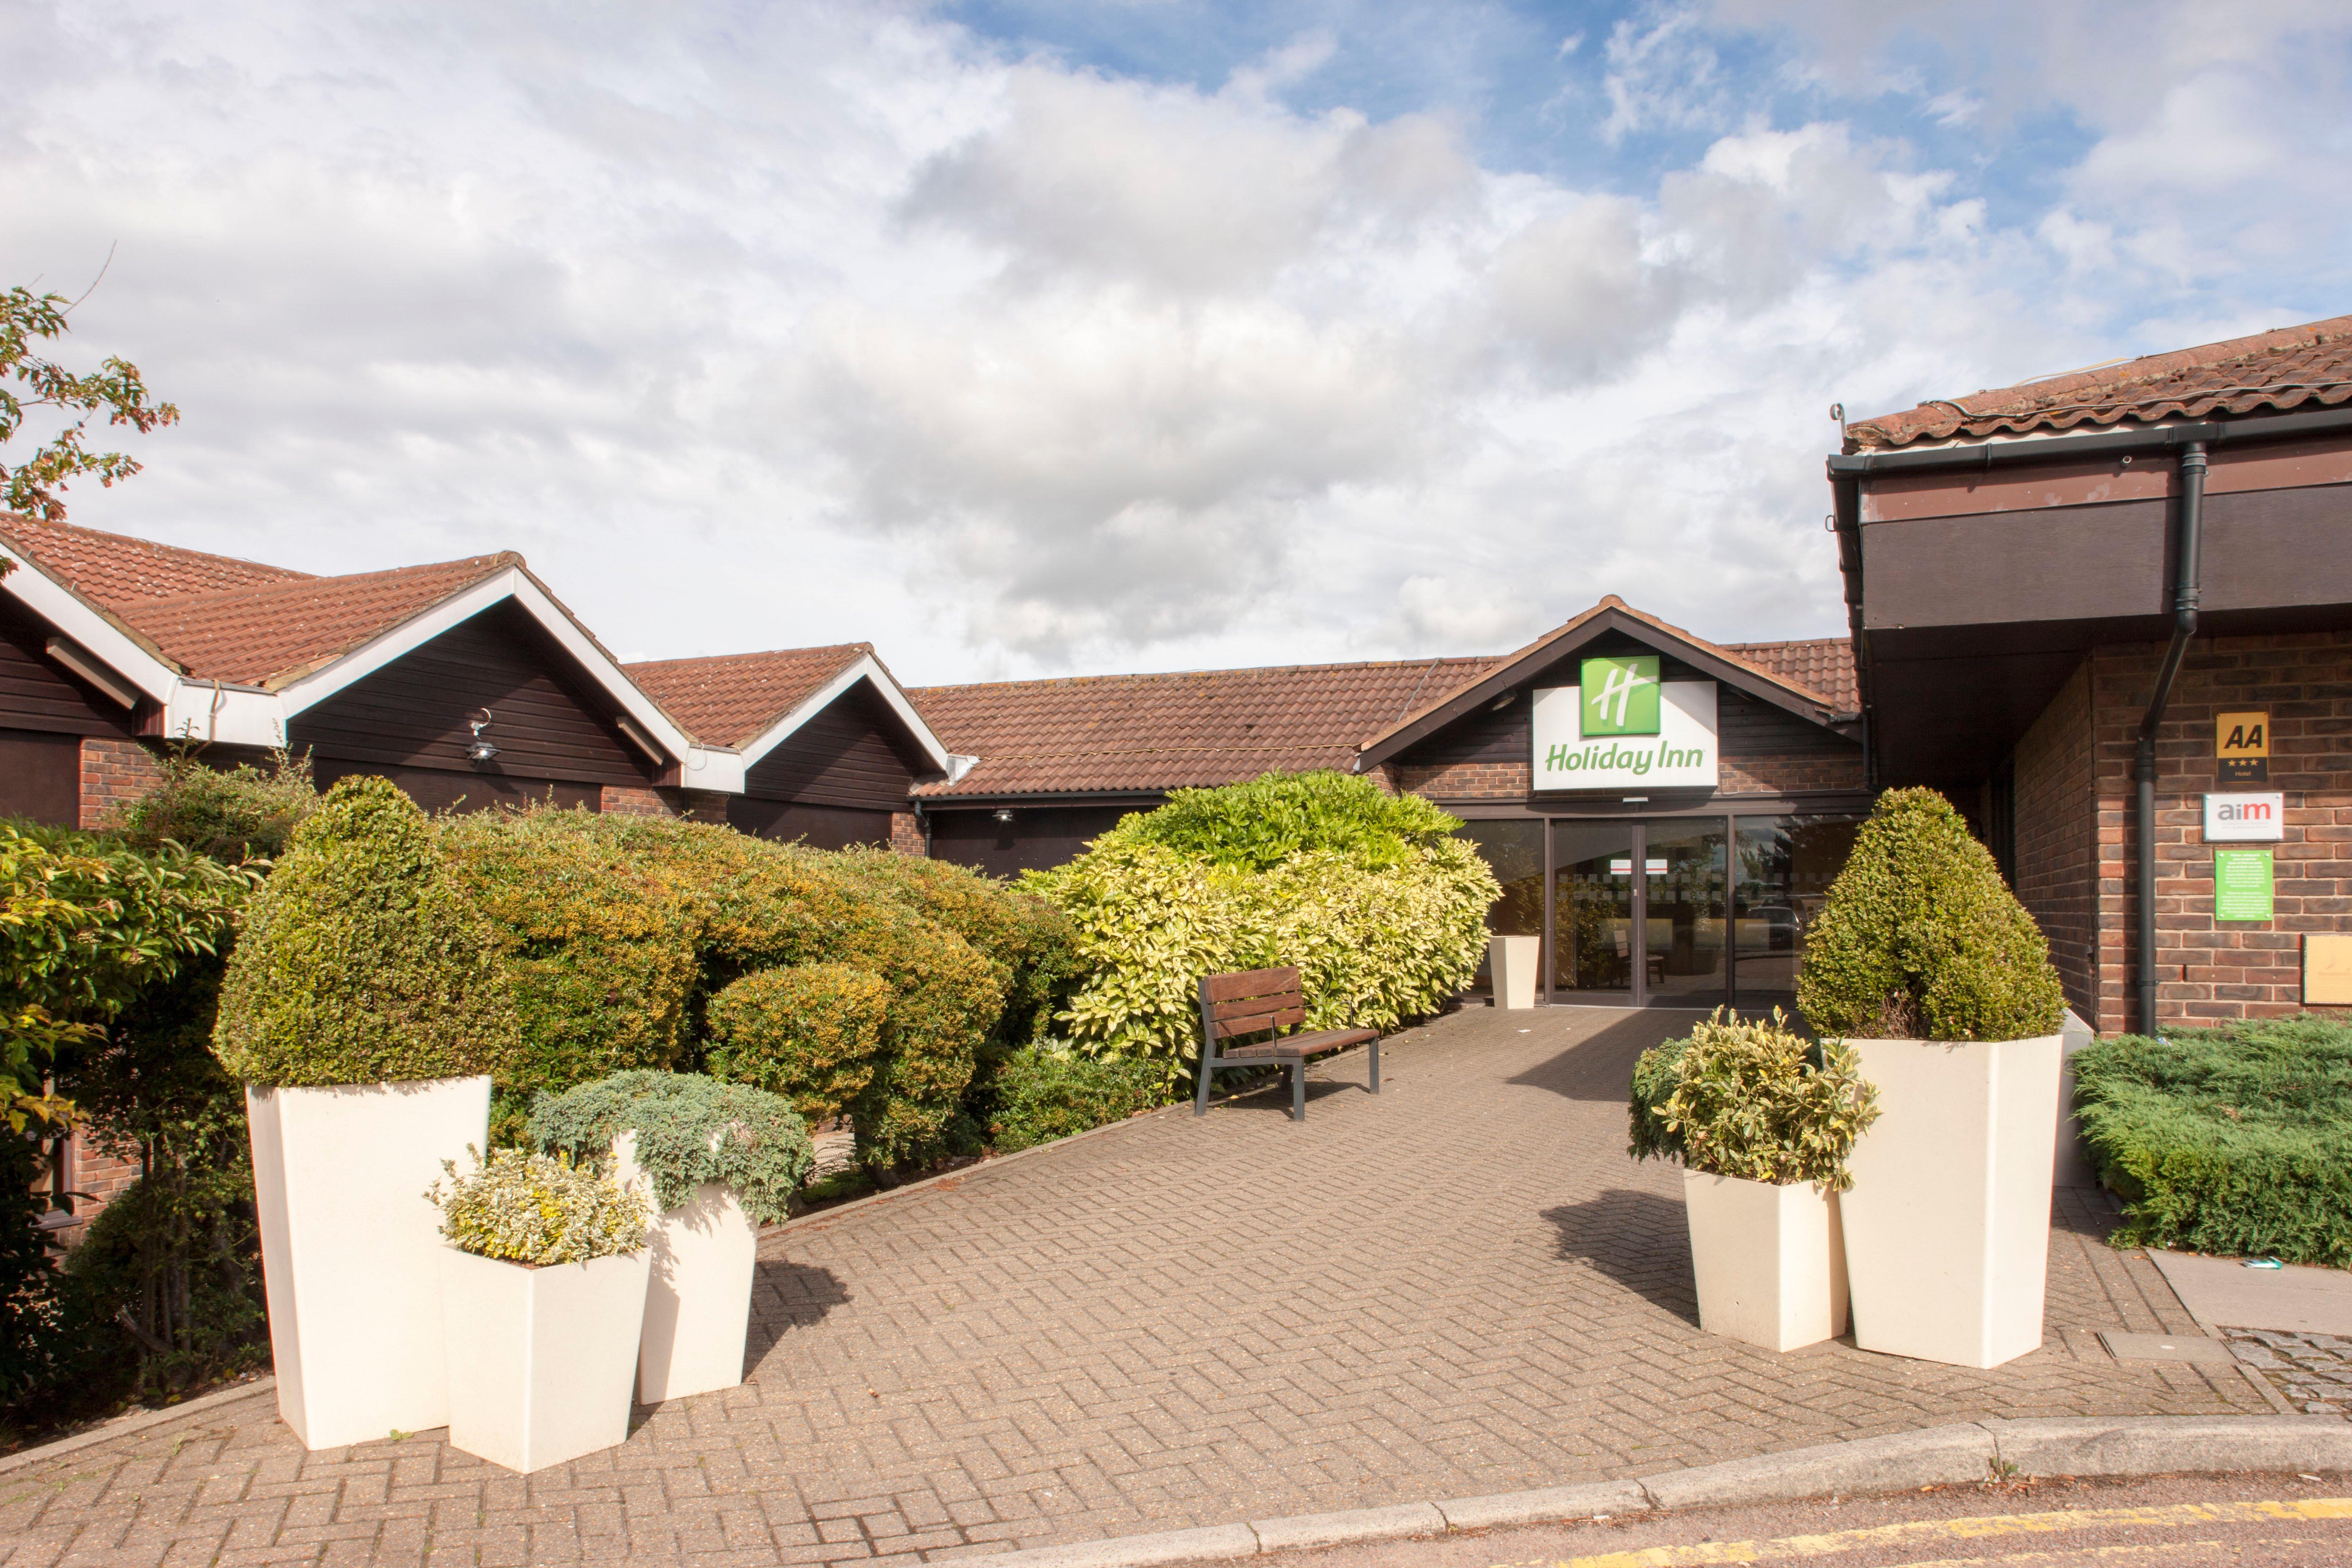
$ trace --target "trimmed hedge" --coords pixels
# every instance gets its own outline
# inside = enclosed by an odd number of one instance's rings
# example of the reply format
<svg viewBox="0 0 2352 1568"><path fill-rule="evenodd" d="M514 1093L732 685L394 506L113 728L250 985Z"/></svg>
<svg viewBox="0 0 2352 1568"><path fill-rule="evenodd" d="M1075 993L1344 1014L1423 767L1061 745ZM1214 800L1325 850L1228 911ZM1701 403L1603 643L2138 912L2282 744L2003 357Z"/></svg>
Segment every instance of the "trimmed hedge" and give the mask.
<svg viewBox="0 0 2352 1568"><path fill-rule="evenodd" d="M2336 1268L2352 1267L2352 1026L2316 1017L2305 1016L2170 1033L2163 1038L2126 1036L2092 1042L2074 1057L2077 1106L2086 1142L2105 1181L2126 1204L2116 1244L2181 1248L2221 1256L2275 1256L2282 1260Z"/></svg>
<svg viewBox="0 0 2352 1568"><path fill-rule="evenodd" d="M1949 1041L2009 1040L2056 1033L2062 1022L2064 998L2042 934L2006 885L1989 850L1974 837L1949 802L1931 789L1891 790L1881 795L1810 931L1798 983L1799 1007L1814 1028L1826 1035Z"/></svg>
<svg viewBox="0 0 2352 1568"><path fill-rule="evenodd" d="M1403 865L1412 854L1453 835L1462 825L1441 809L1415 795L1386 793L1370 779L1321 769L1299 773L1269 773L1242 784L1175 791L1154 811L1129 815L1096 843L1155 845L1227 869L1264 871L1312 850L1331 852L1367 870Z"/></svg>
<svg viewBox="0 0 2352 1568"><path fill-rule="evenodd" d="M1167 1102L1163 1076L1154 1064L1139 1060L1088 1058L1066 1048L1040 1046L1022 1049L1008 1058L993 1079L994 1105L989 1120L990 1142L998 1152L1012 1152L1109 1123Z"/></svg>
<svg viewBox="0 0 2352 1568"><path fill-rule="evenodd" d="M522 1039L506 975L489 930L450 877L426 818L397 787L379 778L352 777L338 784L292 837L286 853L249 903L220 996L213 1048L229 1071L247 1083L275 1087L418 1080L484 1073L506 1078L520 1064Z"/></svg>
<svg viewBox="0 0 2352 1568"><path fill-rule="evenodd" d="M782 1095L812 1126L840 1115L874 1079L882 1048L881 1027L892 997L891 987L876 974L844 964L814 964L762 970L733 982L710 1001L709 1068L715 1076Z"/></svg>
<svg viewBox="0 0 2352 1568"><path fill-rule="evenodd" d="M542 808L518 814L483 813L439 819L438 840L459 891L486 921L514 999L523 1046L520 1062L499 1087L513 1090L560 1089L625 1068L673 1067L687 1048L688 1004L700 975L688 921L663 883L636 868L604 837L584 829L592 814Z"/></svg>

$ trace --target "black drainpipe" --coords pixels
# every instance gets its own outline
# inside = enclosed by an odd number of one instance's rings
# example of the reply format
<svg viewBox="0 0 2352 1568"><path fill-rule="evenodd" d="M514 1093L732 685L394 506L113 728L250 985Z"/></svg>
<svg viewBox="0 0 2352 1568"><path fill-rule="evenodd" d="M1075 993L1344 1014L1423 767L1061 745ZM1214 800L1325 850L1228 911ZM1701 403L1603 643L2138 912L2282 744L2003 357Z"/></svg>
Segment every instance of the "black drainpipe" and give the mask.
<svg viewBox="0 0 2352 1568"><path fill-rule="evenodd" d="M2174 682L2198 626L2200 588L2201 510L2208 465L2205 443L2190 442L2182 448L2178 460L2180 488L2175 549L2176 574L2172 597L2173 630L2151 699L2137 731L2136 752L2137 914L2137 954L2139 1024L2145 1034L2156 1033L2158 981L2157 972L2155 816L2156 742Z"/></svg>

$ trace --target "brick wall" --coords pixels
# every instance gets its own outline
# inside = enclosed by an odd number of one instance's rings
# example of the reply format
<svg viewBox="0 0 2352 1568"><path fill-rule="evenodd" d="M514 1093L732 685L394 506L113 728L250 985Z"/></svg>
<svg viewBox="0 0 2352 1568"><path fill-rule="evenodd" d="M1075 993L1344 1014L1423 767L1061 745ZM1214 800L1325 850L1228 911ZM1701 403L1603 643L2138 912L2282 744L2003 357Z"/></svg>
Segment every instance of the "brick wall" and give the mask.
<svg viewBox="0 0 2352 1568"><path fill-rule="evenodd" d="M2301 1012L2301 937L2310 931L2352 931L2352 632L2197 640L2186 660L2158 737L2157 797L2158 1022L2209 1022ZM2135 1014L2132 960L2137 898L2132 835L2134 735L2161 659L2162 644L2100 647L2089 658L2096 763L2097 904L2096 1026L2104 1032L2144 1026ZM2202 840L2202 794L2218 788L2212 730L2216 712L2267 709L2273 720L2269 784L2230 787L2275 790L2284 794L2284 838L2275 845L2275 920L2267 925L2220 923L2212 919L2212 847Z"/></svg>
<svg viewBox="0 0 2352 1568"><path fill-rule="evenodd" d="M1809 753L1798 755L1723 756L1720 763L1718 789L1724 793L1792 793L1823 790L1863 790L1866 782L1861 749L1857 744L1846 747L1846 754Z"/></svg>
<svg viewBox="0 0 2352 1568"><path fill-rule="evenodd" d="M892 814L890 821L890 848L897 854L922 858L926 853L924 836L919 818L910 811Z"/></svg>
<svg viewBox="0 0 2352 1568"><path fill-rule="evenodd" d="M81 742L79 826L88 830L103 826L121 809L148 792L163 775L158 758L139 741L104 737L85 737Z"/></svg>
<svg viewBox="0 0 2352 1568"><path fill-rule="evenodd" d="M2097 1016L2100 959L2097 872L2102 831L2095 777L2091 662L2084 661L2015 749L2016 894L2050 940L2052 962L2062 978L2069 1005L2085 1020Z"/></svg>
<svg viewBox="0 0 2352 1568"><path fill-rule="evenodd" d="M727 822L727 795L716 792L607 784L601 787L599 807L604 814L628 816L667 816L718 824Z"/></svg>

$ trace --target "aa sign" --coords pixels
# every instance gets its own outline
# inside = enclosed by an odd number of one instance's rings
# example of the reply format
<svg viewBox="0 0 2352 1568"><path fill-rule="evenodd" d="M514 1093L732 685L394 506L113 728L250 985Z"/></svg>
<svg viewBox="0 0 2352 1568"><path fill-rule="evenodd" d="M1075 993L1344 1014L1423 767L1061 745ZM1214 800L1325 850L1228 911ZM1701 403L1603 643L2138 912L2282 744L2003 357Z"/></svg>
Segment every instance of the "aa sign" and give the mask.
<svg viewBox="0 0 2352 1568"><path fill-rule="evenodd" d="M2215 744L2220 783L2266 783L2272 716L2266 710L2221 712L2216 716Z"/></svg>

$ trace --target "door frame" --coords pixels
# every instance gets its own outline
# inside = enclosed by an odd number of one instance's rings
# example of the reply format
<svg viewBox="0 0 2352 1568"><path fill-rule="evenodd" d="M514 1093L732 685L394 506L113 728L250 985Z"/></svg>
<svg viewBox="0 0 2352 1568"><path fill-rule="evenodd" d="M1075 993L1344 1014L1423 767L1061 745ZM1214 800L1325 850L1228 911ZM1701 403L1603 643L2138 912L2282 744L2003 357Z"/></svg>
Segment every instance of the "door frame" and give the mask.
<svg viewBox="0 0 2352 1568"><path fill-rule="evenodd" d="M1651 819L1612 815L1580 817L1571 814L1548 814L1543 819L1543 926L1538 973L1540 1005L1609 1006L1635 1010L1653 1005L1647 973L1647 848ZM1626 1000L1575 1001L1576 996L1595 994L1556 988L1555 826L1560 821L1601 821L1624 824L1631 834L1632 878L1629 985ZM1676 826L1707 823L1721 834L1725 854L1723 986L1721 997L1703 1010L1732 1005L1737 985L1737 813L1705 813L1657 819Z"/></svg>

